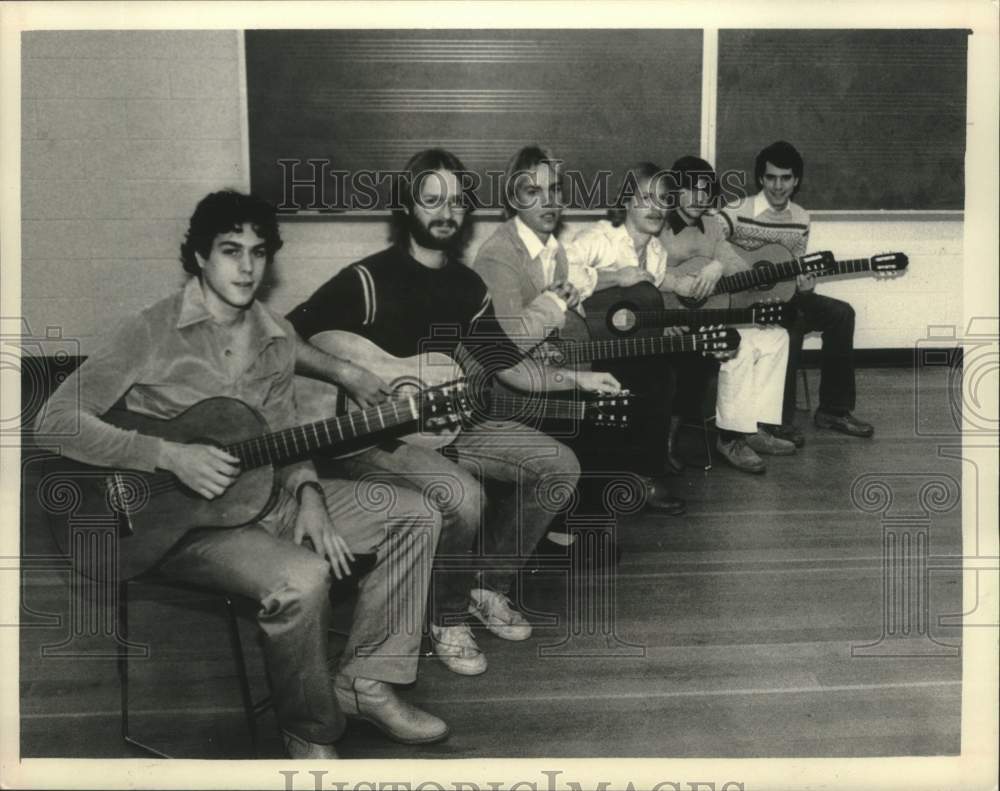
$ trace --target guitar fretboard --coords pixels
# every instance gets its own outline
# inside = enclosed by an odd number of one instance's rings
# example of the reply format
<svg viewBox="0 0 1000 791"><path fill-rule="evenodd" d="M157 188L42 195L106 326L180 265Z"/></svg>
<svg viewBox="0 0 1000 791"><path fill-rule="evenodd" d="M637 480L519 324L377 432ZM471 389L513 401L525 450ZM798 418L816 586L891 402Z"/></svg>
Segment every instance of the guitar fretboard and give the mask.
<svg viewBox="0 0 1000 791"><path fill-rule="evenodd" d="M700 351L712 340L712 336L700 333L694 333L675 336L647 337L634 337L562 344L560 350L567 364L674 353ZM726 339L732 337L727 334Z"/></svg>
<svg viewBox="0 0 1000 791"><path fill-rule="evenodd" d="M799 260L793 260L756 267L729 275L721 277L717 284L713 294L722 294L739 292L791 279L803 273L803 266Z"/></svg>
<svg viewBox="0 0 1000 791"><path fill-rule="evenodd" d="M825 270L819 274L824 275L849 274L872 271L872 262L870 258L859 258L857 259L837 260L835 264L835 270L829 271Z"/></svg>
<svg viewBox="0 0 1000 791"><path fill-rule="evenodd" d="M361 410L352 411L343 415L262 435L227 446L225 450L239 459L243 470L270 464L278 465L324 448L418 420L420 396L416 395L405 399L394 400Z"/></svg>
<svg viewBox="0 0 1000 791"><path fill-rule="evenodd" d="M696 327L725 324L747 324L758 323L760 311L756 308L729 308L727 309L656 310L644 310L634 312L639 328L683 325ZM781 309L776 307L773 314L775 322L781 318Z"/></svg>
<svg viewBox="0 0 1000 791"><path fill-rule="evenodd" d="M498 418L529 414L555 420L583 420L587 402L577 399L551 399L541 396L534 398L494 390L489 392L487 409L490 417Z"/></svg>

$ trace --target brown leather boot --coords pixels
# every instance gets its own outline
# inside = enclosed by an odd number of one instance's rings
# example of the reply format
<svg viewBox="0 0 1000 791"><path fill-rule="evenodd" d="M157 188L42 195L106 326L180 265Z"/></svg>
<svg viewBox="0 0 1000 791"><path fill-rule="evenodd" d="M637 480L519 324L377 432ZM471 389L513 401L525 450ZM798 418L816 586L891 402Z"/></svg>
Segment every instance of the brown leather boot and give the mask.
<svg viewBox="0 0 1000 791"><path fill-rule="evenodd" d="M335 680L335 691L338 703L346 715L369 721L393 739L404 744L421 744L442 741L449 735L449 728L443 720L410 704L399 697L391 685L382 681L339 674Z"/></svg>

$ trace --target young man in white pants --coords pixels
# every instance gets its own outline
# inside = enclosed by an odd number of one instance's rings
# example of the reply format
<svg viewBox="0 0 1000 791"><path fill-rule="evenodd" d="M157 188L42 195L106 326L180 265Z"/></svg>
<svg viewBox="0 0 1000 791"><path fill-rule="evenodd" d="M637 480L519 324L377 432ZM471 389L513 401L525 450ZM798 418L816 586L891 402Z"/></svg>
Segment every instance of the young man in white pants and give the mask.
<svg viewBox="0 0 1000 791"><path fill-rule="evenodd" d="M716 421L719 431L718 450L731 465L746 472L763 473L767 467L759 455L791 455L796 451L794 443L770 435L761 425L780 422L789 344L788 333L782 328L741 328L741 343L737 352L719 356L725 358L719 369ZM748 268L746 263L724 238L721 226L715 221L704 223L703 216L714 204L719 188L712 166L701 158L685 156L674 163L668 176L676 189L674 200L658 239L667 252L668 272L694 256L710 259L697 275L678 275L670 279L672 290L681 296L701 299L711 294L720 278ZM704 374L704 364L698 357L689 354L678 375L679 387L688 391Z"/></svg>

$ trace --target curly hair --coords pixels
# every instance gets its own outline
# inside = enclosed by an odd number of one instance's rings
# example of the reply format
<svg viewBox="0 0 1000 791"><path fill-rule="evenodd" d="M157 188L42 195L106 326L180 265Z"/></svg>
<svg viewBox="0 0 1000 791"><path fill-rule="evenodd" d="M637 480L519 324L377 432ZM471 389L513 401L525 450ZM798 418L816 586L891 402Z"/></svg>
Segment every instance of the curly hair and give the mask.
<svg viewBox="0 0 1000 791"><path fill-rule="evenodd" d="M257 235L265 241L268 265L283 245L279 230L275 207L258 197L228 189L209 194L200 201L191 217L185 239L180 248L180 260L185 272L200 277L201 270L196 257L196 253L205 259L209 256L215 239L218 235L242 230L244 224L249 223Z"/></svg>
<svg viewBox="0 0 1000 791"><path fill-rule="evenodd" d="M804 162L802 156L792 144L782 140L772 143L757 154L755 161L755 181L759 185L763 177L768 162L779 168L792 170L794 176L799 182L794 192L798 192L801 187L804 168Z"/></svg>

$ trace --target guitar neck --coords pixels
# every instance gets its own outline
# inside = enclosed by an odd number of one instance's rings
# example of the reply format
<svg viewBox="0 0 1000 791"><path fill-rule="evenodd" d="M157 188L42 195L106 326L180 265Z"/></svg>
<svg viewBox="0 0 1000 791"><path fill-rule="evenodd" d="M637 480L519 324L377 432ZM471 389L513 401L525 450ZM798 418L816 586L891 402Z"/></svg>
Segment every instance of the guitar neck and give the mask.
<svg viewBox="0 0 1000 791"><path fill-rule="evenodd" d="M773 263L766 267L757 267L721 277L717 284L713 294L723 294L734 293L773 284L785 280L789 280L803 274L803 267L800 261L795 260L778 263Z"/></svg>
<svg viewBox="0 0 1000 791"><path fill-rule="evenodd" d="M818 274L824 276L861 273L872 271L872 262L870 258L857 258L857 259L835 260L834 268L817 273Z"/></svg>
<svg viewBox="0 0 1000 791"><path fill-rule="evenodd" d="M489 405L488 413L491 418L508 418L518 416L533 415L552 420L581 420L585 417L586 402L576 399L550 399L543 396L539 397L522 396L500 391L494 390L489 392L488 401Z"/></svg>
<svg viewBox="0 0 1000 791"><path fill-rule="evenodd" d="M419 409L416 396L404 399L390 401L362 410L352 411L343 415L262 435L227 446L225 450L239 459L243 469L249 469L269 464L280 465L313 452L364 437L385 429L390 429L419 419Z"/></svg>
<svg viewBox="0 0 1000 791"><path fill-rule="evenodd" d="M583 363L598 360L616 359L684 352L698 351L699 336L686 334L677 336L645 337L633 337L566 344L562 349L567 363Z"/></svg>
<svg viewBox="0 0 1000 791"><path fill-rule="evenodd" d="M636 312L637 326L641 328L652 327L663 327L681 325L697 327L726 324L743 324L756 322L755 308L742 308L710 309L681 309L640 311Z"/></svg>

